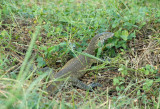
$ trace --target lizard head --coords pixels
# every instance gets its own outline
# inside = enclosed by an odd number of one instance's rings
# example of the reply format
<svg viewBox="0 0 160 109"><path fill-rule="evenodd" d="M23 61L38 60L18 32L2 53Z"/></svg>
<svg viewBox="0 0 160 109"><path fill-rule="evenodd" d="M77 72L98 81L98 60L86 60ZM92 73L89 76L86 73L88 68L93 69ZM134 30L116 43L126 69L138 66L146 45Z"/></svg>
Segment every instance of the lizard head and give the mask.
<svg viewBox="0 0 160 109"><path fill-rule="evenodd" d="M99 42L103 45L104 41L105 41L109 38L113 37L114 35L114 33L108 32L105 32L98 34L94 37L93 37L86 50L84 51L86 52L93 55L94 54L96 49L97 49Z"/></svg>
<svg viewBox="0 0 160 109"><path fill-rule="evenodd" d="M108 32L104 32L102 33L101 33L95 36L96 40L97 39L96 43L97 45L100 41L102 45L106 39L107 40L109 38L113 37L114 35L114 33Z"/></svg>

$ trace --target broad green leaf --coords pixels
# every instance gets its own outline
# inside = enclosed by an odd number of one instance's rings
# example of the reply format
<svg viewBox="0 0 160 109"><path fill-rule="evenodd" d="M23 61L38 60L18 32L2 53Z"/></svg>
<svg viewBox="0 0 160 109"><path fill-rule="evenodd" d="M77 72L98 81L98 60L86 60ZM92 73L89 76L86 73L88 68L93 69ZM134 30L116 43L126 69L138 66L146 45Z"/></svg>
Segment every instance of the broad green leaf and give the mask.
<svg viewBox="0 0 160 109"><path fill-rule="evenodd" d="M119 84L119 79L115 78L113 80L113 85L115 85Z"/></svg>
<svg viewBox="0 0 160 109"><path fill-rule="evenodd" d="M44 66L46 64L42 57L39 56L37 59L38 65L40 67Z"/></svg>
<svg viewBox="0 0 160 109"><path fill-rule="evenodd" d="M128 37L128 32L129 31L126 30L122 31L122 33L121 38L126 41L127 41Z"/></svg>
<svg viewBox="0 0 160 109"><path fill-rule="evenodd" d="M145 75L149 75L149 70L146 70L145 73Z"/></svg>

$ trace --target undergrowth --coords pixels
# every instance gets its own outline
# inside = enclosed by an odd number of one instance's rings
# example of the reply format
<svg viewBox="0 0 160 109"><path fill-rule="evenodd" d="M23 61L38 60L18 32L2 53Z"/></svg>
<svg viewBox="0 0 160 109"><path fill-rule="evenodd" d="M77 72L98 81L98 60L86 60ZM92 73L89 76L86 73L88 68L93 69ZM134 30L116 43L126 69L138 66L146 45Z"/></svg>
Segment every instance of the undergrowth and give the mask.
<svg viewBox="0 0 160 109"><path fill-rule="evenodd" d="M159 10L160 1L156 0L127 0L129 1L121 0L57 0L36 1L30 0L2 0L0 3L0 102L1 108L76 108L82 108L84 109L93 108L153 108L158 109L160 105L160 84L159 66L160 59L159 55L160 39L159 41L160 15L160 8ZM89 42L94 35L105 31L112 32L115 34L113 38L109 39L104 45L99 47L94 58L101 61L94 65L89 69L87 69L87 75L80 79L88 84L93 81L97 81L103 85L103 87L95 89L95 92L89 92L78 89L67 84L58 94L53 97L48 96L46 89L49 72L41 72L36 70L45 66L52 68L56 72L70 59L80 54L87 47ZM30 71L30 67L34 64L36 64L34 71Z"/></svg>

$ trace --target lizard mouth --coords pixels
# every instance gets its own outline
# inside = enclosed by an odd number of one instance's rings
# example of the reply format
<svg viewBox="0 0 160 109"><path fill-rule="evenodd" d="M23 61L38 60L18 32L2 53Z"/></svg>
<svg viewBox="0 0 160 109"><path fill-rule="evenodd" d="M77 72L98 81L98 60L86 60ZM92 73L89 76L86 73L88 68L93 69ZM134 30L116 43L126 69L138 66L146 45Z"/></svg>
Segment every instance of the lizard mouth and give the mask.
<svg viewBox="0 0 160 109"><path fill-rule="evenodd" d="M109 33L107 37L106 38L106 39L110 38L114 36L114 33L108 32Z"/></svg>
<svg viewBox="0 0 160 109"><path fill-rule="evenodd" d="M114 35L114 33L111 33L111 37L115 36Z"/></svg>

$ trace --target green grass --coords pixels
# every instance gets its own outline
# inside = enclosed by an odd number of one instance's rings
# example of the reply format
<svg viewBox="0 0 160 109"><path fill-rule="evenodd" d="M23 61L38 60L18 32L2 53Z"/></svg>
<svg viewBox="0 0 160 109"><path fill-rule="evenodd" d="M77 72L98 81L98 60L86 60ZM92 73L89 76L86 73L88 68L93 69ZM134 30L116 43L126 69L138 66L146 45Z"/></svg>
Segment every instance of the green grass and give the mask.
<svg viewBox="0 0 160 109"><path fill-rule="evenodd" d="M160 87L159 66L160 30L159 32L160 24L160 0L127 0L62 0L47 0L44 2L41 0L37 1L29 0L2 0L0 3L0 102L1 108L57 108L81 108L85 109L92 108L151 108L159 109L160 105ZM46 88L49 72L34 72L40 67L47 66L53 68L54 71L57 71L70 59L81 53L87 47L89 42L94 35L106 31L115 33L114 37L108 40L105 45L98 48L97 53L94 58L101 61L89 69L87 69L88 75L81 79L88 83L92 77L94 80L102 83L103 87L98 89L93 92L89 92L77 89L67 85L56 95L52 98L47 96ZM35 62L37 66L33 71L28 70ZM90 57L94 56L86 55Z"/></svg>

